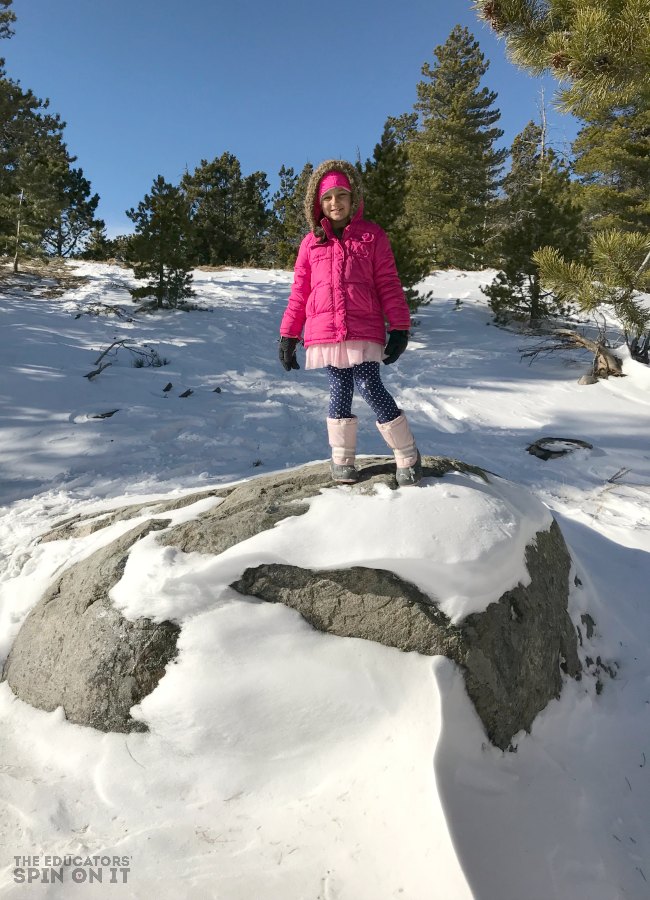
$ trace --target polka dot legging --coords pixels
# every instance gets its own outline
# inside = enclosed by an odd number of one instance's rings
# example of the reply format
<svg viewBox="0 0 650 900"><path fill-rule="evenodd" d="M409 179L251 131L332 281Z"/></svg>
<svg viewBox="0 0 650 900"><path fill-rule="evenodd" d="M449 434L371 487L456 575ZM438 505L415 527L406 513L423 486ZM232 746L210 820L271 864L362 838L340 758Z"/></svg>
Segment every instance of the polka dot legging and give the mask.
<svg viewBox="0 0 650 900"><path fill-rule="evenodd" d="M331 365L326 367L328 372L330 389L329 418L350 418L352 414L352 403L355 384L362 397L372 409L379 423L386 423L398 417L400 412L394 399L383 385L380 375L380 364L376 362L364 362L349 368L337 368Z"/></svg>

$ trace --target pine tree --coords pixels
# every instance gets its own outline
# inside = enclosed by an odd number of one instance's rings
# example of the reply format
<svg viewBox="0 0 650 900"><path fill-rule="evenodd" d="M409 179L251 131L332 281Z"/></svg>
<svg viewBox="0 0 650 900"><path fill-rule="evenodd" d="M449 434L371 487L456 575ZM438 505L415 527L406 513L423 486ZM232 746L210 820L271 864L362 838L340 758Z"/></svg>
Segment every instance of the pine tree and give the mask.
<svg viewBox="0 0 650 900"><path fill-rule="evenodd" d="M265 173L261 172L255 172L242 179L241 189L235 201L235 226L239 239L239 252L243 263L254 266L263 264L265 251L271 219L271 215L267 207L268 203L269 182Z"/></svg>
<svg viewBox="0 0 650 900"><path fill-rule="evenodd" d="M59 208L53 226L46 231L43 240L46 251L58 257L67 257L79 252L97 224L95 215L100 198L98 194L91 194L91 184L84 176L82 169L69 168L62 174L58 185L53 185L59 192Z"/></svg>
<svg viewBox="0 0 650 900"><path fill-rule="evenodd" d="M535 254L535 260L543 273L544 283L561 298L578 302L583 311L594 312L606 304L612 307L623 325L626 341L633 357L647 364L650 347L650 311L641 294L650 292L650 273L647 268L650 257L650 239L647 235L636 232L604 231L596 232L591 241L591 264L587 266L578 262L568 262L557 250L546 246Z"/></svg>
<svg viewBox="0 0 650 900"><path fill-rule="evenodd" d="M418 131L409 143L410 177L406 213L414 228L414 235L419 247L436 267L480 268L487 262L485 252L491 205L497 191L506 151L495 149L495 143L504 133L495 126L501 114L493 106L497 95L480 83L489 66L469 30L456 25L445 43L435 49L436 64L425 63L421 71L426 78L417 85L417 101L415 106L419 119Z"/></svg>
<svg viewBox="0 0 650 900"><path fill-rule="evenodd" d="M113 242L108 238L105 223L101 220L96 220L92 228L85 243L83 250L79 255L81 259L96 261L107 261L115 256Z"/></svg>
<svg viewBox="0 0 650 900"><path fill-rule="evenodd" d="M412 113L396 117L388 117L379 142L375 146L372 159L367 159L363 166L358 166L362 175L364 188L364 208L366 217L379 224L392 237L396 227L403 219L405 212L405 200L409 171L408 144L414 137L417 130L417 113Z"/></svg>
<svg viewBox="0 0 650 900"><path fill-rule="evenodd" d="M590 116L573 143L574 162L573 169L584 187L583 202L590 230L650 231L650 106L637 102L620 109L614 109Z"/></svg>
<svg viewBox="0 0 650 900"><path fill-rule="evenodd" d="M194 259L197 264L210 265L254 263L260 259L263 253L268 225L268 214L266 208L266 196L268 185L265 174L258 172L243 178L238 157L226 152L211 162L203 160L193 173L186 172L180 186L189 201L194 229L193 248Z"/></svg>
<svg viewBox="0 0 650 900"><path fill-rule="evenodd" d="M409 179L409 158L407 148L409 140L413 138L417 122L417 114L406 114L399 117L388 117L380 141L375 147L372 159L367 159L364 165L358 164L364 187L364 211L367 218L378 223L386 232L390 239L398 271L411 309L415 310L423 298L415 289L415 285L429 273L428 260L424 254L418 251L413 237L411 225L406 215L406 201Z"/></svg>
<svg viewBox="0 0 650 900"><path fill-rule="evenodd" d="M130 242L130 258L136 279L147 281L144 286L130 290L135 300L152 296L155 301L155 308L176 307L186 298L193 295L190 253L191 227L188 202L178 187L166 182L161 175L154 182L150 193L139 203L137 208L128 210L127 215L135 224L135 233Z"/></svg>
<svg viewBox="0 0 650 900"><path fill-rule="evenodd" d="M10 9L14 0L0 0L0 29L0 39L11 37L14 33L11 26L16 20L16 16Z"/></svg>
<svg viewBox="0 0 650 900"><path fill-rule="evenodd" d="M6 76L4 61L0 60L0 220L0 247L4 253L13 257L14 271L18 271L20 260L25 257L42 257L46 252L66 257L76 251L94 224L94 215L99 199L98 195L90 196L90 184L83 176L82 170L71 168L75 158L69 154L63 139L64 124L58 115L48 113L49 101L43 101ZM13 35L11 27L17 16L10 10L13 0L0 0L0 39Z"/></svg>
<svg viewBox="0 0 650 900"><path fill-rule="evenodd" d="M486 20L497 33L505 37L510 55L514 61L537 76L550 71L565 87L559 95L564 107L582 117L600 109L626 105L643 93L647 96L650 91L650 17L646 0L504 0L479 0L473 4L480 17Z"/></svg>
<svg viewBox="0 0 650 900"><path fill-rule="evenodd" d="M553 294L542 290L538 266L533 258L534 252L544 246L550 246L570 260L576 259L584 249L582 213L571 185L568 169L546 145L543 127L531 121L514 140L511 152L511 168L503 183L504 195L498 206L499 220L494 246L501 270L494 282L484 290L498 319L511 314L522 315L533 321L554 313L563 312L562 305Z"/></svg>
<svg viewBox="0 0 650 900"><path fill-rule="evenodd" d="M132 250L131 250L135 236L134 234L122 234L110 239L111 251L111 257L121 262L127 263L133 256ZM191 226L190 233L191 235Z"/></svg>
<svg viewBox="0 0 650 900"><path fill-rule="evenodd" d="M24 91L19 84L6 77L4 70L0 69L0 120L3 124L0 134L0 246L5 254L13 257L14 271L18 271L19 261L26 256L40 256L43 252L42 242L44 234L53 224L60 209L60 198L54 186L64 177L74 159L69 155L63 139L64 124L58 116L47 113L48 101L41 101L30 90Z"/></svg>
<svg viewBox="0 0 650 900"><path fill-rule="evenodd" d="M270 265L288 269L293 268L301 240L309 229L304 214L304 196L308 180L313 171L313 165L307 162L298 176L292 168L281 167L279 174L279 190L271 197L272 216L268 234L266 257Z"/></svg>
<svg viewBox="0 0 650 900"><path fill-rule="evenodd" d="M241 168L236 156L225 152L221 157L210 162L203 159L192 175L186 173L182 179L181 186L190 204L193 227L193 247L195 263L205 265L217 265L233 261L233 257L239 257L238 238L235 231L235 196L241 180Z"/></svg>
<svg viewBox="0 0 650 900"><path fill-rule="evenodd" d="M646 0L547 0L479 0L474 6L497 32L504 35L511 55L516 62L535 74L551 71L565 87L559 96L565 108L592 122L600 122L627 109L641 121L642 132L647 132L647 115L650 108L650 17ZM568 262L554 248L544 248L535 254L543 284L561 297L578 302L584 309L594 310L600 302L611 302L622 316L632 354L647 363L647 342L638 328L648 329L641 295L650 263L648 232L626 232L627 222L620 222L618 228L595 232L590 242L591 266ZM646 217L646 206L637 207L632 199L632 215ZM627 168L630 161L628 157L622 165L620 158L611 169ZM623 212L629 220L630 203ZM609 203L613 198L611 192L604 199ZM585 143L595 140L593 131ZM613 210L605 208L605 219Z"/></svg>

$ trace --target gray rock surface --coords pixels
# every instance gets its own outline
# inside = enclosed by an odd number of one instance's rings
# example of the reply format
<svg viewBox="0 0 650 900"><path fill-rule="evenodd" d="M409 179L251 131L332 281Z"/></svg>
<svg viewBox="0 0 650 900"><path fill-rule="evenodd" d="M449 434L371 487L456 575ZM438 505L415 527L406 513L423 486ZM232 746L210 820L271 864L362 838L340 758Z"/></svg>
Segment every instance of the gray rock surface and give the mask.
<svg viewBox="0 0 650 900"><path fill-rule="evenodd" d="M167 526L170 520L152 520L139 526L65 571L30 613L21 628L4 666L2 677L21 700L48 712L62 705L68 720L104 731L128 732L147 730L145 725L131 718L129 710L153 690L164 673L166 665L175 657L179 627L171 622L153 623L148 619L126 620L109 600L108 592L121 578L130 547L148 533Z"/></svg>

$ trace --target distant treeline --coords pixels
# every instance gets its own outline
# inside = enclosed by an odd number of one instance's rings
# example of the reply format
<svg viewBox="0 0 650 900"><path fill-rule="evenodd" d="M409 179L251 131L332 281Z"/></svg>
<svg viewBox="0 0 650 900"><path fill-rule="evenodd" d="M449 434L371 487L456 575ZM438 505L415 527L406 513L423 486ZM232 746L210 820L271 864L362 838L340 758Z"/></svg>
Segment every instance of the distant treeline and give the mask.
<svg viewBox="0 0 650 900"><path fill-rule="evenodd" d="M469 29L457 25L423 68L412 111L388 117L371 159L355 160L364 184L366 216L380 224L390 236L402 280L414 308L420 300L413 288L432 269L495 267L501 273L487 292L496 315L518 313L533 319L561 310L569 293L544 289L536 254L543 247L565 266L579 266L590 262L595 236L607 242L611 235L647 236L650 219L650 109L647 86L630 89L623 100L588 102L580 95L581 131L571 147L552 147L543 110L528 123L509 148L503 148L496 94L484 85L489 64ZM148 193L127 214L134 224L134 234L108 239L103 222L95 217L98 198L63 142L64 123L48 112L47 104L0 72L0 99L2 168L0 172L0 234L5 254L16 262L34 254L125 261L143 281L139 296L152 296L157 306L174 306L191 294L191 268L223 265L291 268L307 226L303 212L304 188L313 168L310 161L299 171L283 166L279 173L279 189L271 195L266 172L243 173L238 158L228 151L184 174L177 185L156 176ZM516 5L523 23L517 32L518 48L525 48L525 26L537 8L524 0ZM11 0L0 0L0 37L11 35ZM531 59L539 52L541 25L531 30ZM498 31L507 31L508 23L489 21ZM615 48L615 38L603 33L602 40ZM642 252L641 238L634 252Z"/></svg>

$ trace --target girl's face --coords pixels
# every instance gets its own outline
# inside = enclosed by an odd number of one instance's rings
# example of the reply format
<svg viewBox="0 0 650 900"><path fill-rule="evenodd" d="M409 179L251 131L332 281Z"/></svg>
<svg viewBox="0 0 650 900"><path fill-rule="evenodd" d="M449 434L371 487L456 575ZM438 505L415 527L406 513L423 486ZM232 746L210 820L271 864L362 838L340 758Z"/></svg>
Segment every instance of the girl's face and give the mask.
<svg viewBox="0 0 650 900"><path fill-rule="evenodd" d="M347 191L341 188L333 188L325 193L321 198L321 205L324 215L329 219L333 226L340 226L345 224L349 221L351 209L351 194Z"/></svg>

